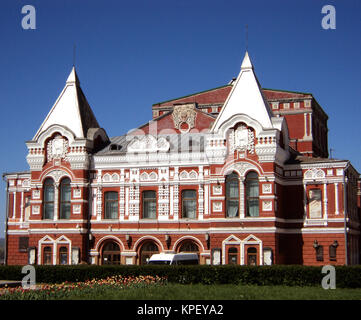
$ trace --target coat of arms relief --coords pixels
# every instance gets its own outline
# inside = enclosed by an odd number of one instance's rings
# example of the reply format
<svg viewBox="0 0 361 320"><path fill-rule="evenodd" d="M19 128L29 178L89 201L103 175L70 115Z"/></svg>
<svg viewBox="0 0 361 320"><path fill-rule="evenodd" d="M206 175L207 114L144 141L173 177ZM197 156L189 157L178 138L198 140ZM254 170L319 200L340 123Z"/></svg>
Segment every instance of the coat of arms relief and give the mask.
<svg viewBox="0 0 361 320"><path fill-rule="evenodd" d="M174 106L172 116L173 116L174 126L183 133L186 133L190 131L190 129L194 128L195 126L196 115L197 113L195 109L195 105L193 104L185 104L183 105L178 105Z"/></svg>
<svg viewBox="0 0 361 320"><path fill-rule="evenodd" d="M47 160L50 161L54 159L58 159L65 158L67 153L68 147L68 141L61 136L62 135L58 135L48 142L47 149Z"/></svg>
<svg viewBox="0 0 361 320"><path fill-rule="evenodd" d="M239 151L243 152L247 152L247 151L252 154L254 153L254 133L249 127L248 129L245 125L241 125L231 132L229 137L230 147L230 151L232 152L236 150Z"/></svg>

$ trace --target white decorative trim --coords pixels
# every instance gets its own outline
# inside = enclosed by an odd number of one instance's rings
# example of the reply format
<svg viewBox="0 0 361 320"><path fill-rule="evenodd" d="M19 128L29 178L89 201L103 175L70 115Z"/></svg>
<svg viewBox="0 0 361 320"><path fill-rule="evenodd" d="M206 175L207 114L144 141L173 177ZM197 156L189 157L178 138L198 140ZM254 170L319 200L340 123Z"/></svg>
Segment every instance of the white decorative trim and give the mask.
<svg viewBox="0 0 361 320"><path fill-rule="evenodd" d="M40 214L40 206L32 206L32 213L33 215L37 215Z"/></svg>
<svg viewBox="0 0 361 320"><path fill-rule="evenodd" d="M272 201L268 200L264 200L263 202L262 200L262 211L272 211Z"/></svg>
<svg viewBox="0 0 361 320"><path fill-rule="evenodd" d="M197 172L193 170L189 172L188 172L185 170L184 170L180 173L179 178L181 180L190 180L188 179L194 180L198 178L198 176Z"/></svg>
<svg viewBox="0 0 361 320"><path fill-rule="evenodd" d="M40 199L40 190L36 190L38 189L32 191L32 198L35 199Z"/></svg>
<svg viewBox="0 0 361 320"><path fill-rule="evenodd" d="M222 212L223 210L222 206L222 202L213 202L212 204L213 206L213 210L211 211L216 212Z"/></svg>
<svg viewBox="0 0 361 320"><path fill-rule="evenodd" d="M166 138L162 137L158 138L158 139L151 135L146 135L141 138L135 137L134 137L127 147L127 151L130 152L136 152L140 153L151 152L166 152L170 149L170 145Z"/></svg>
<svg viewBox="0 0 361 320"><path fill-rule="evenodd" d="M215 185L212 187L212 191L213 195L222 195L222 185Z"/></svg>
<svg viewBox="0 0 361 320"><path fill-rule="evenodd" d="M321 169L315 168L311 168L313 169L308 169L304 174L304 178L305 180L314 179L321 179L325 178L325 172Z"/></svg>
<svg viewBox="0 0 361 320"><path fill-rule="evenodd" d="M262 193L265 194L271 194L272 192L272 184L262 184Z"/></svg>
<svg viewBox="0 0 361 320"><path fill-rule="evenodd" d="M77 189L73 189L73 197L76 198L81 198L81 193L82 195L81 189L75 188Z"/></svg>
<svg viewBox="0 0 361 320"><path fill-rule="evenodd" d="M80 204L76 204L74 205L73 206L73 214L80 214L81 212L81 206Z"/></svg>

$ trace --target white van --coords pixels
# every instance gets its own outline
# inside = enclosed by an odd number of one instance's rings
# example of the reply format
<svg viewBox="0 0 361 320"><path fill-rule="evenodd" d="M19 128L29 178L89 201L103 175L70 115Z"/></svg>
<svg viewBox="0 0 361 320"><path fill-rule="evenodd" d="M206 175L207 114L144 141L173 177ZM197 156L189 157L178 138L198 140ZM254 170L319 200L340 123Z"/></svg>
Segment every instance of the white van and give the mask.
<svg viewBox="0 0 361 320"><path fill-rule="evenodd" d="M153 254L148 261L148 264L155 265L192 265L199 264L199 261L198 254L194 253L179 253L175 254L167 253L161 253L159 254Z"/></svg>

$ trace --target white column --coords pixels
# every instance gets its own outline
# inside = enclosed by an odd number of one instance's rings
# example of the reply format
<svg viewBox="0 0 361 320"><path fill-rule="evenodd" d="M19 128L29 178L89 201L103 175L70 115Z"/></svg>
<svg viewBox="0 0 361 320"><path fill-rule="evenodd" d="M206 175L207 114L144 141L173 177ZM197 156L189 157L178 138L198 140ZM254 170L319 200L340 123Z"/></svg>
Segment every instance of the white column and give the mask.
<svg viewBox="0 0 361 320"><path fill-rule="evenodd" d="M59 200L59 183L55 183L54 190L54 219L55 221L58 220L58 216Z"/></svg>
<svg viewBox="0 0 361 320"><path fill-rule="evenodd" d="M308 137L307 126L307 113L304 113L304 138Z"/></svg>
<svg viewBox="0 0 361 320"><path fill-rule="evenodd" d="M328 205L327 190L327 183L324 183L324 191L323 189L324 193L324 219L327 219L328 215L327 209L328 211Z"/></svg>
<svg viewBox="0 0 361 320"><path fill-rule="evenodd" d="M16 192L13 192L13 214L12 218L15 219L16 215Z"/></svg>
<svg viewBox="0 0 361 320"><path fill-rule="evenodd" d="M303 191L304 195L303 197L304 207L304 217L306 220L307 216L307 195L306 184L303 184L303 188L304 192Z"/></svg>
<svg viewBox="0 0 361 320"><path fill-rule="evenodd" d="M244 181L244 177L240 177L239 180L239 194L240 212L240 218L245 218L245 194Z"/></svg>
<svg viewBox="0 0 361 320"><path fill-rule="evenodd" d="M23 222L24 218L24 193L22 190L21 195L21 204L20 211L21 209L20 215L21 213L20 221Z"/></svg>
<svg viewBox="0 0 361 320"><path fill-rule="evenodd" d="M335 215L338 215L339 213L339 206L338 199L339 195L338 190L338 183L336 183L334 184L335 188Z"/></svg>
<svg viewBox="0 0 361 320"><path fill-rule="evenodd" d="M125 190L125 216L129 216L129 187L126 187Z"/></svg>
<svg viewBox="0 0 361 320"><path fill-rule="evenodd" d="M207 215L209 214L209 185L205 185L204 188L204 214Z"/></svg>
<svg viewBox="0 0 361 320"><path fill-rule="evenodd" d="M173 191L174 187L172 186L170 186L170 195L169 199L170 211L169 215L172 216L174 215L174 203L173 198L174 192L173 194L174 189Z"/></svg>
<svg viewBox="0 0 361 320"><path fill-rule="evenodd" d="M199 217L198 215L199 220L203 220L204 206L204 194L203 185L201 184L199 184L198 193L198 209Z"/></svg>
<svg viewBox="0 0 361 320"><path fill-rule="evenodd" d="M101 186L99 186L97 187L96 202L96 210L97 220L99 221L101 220L102 206L102 190Z"/></svg>
<svg viewBox="0 0 361 320"><path fill-rule="evenodd" d="M119 189L119 221L123 221L124 220L125 208L125 190L124 185L121 185Z"/></svg>
<svg viewBox="0 0 361 320"><path fill-rule="evenodd" d="M309 113L309 136L312 136L312 113Z"/></svg>

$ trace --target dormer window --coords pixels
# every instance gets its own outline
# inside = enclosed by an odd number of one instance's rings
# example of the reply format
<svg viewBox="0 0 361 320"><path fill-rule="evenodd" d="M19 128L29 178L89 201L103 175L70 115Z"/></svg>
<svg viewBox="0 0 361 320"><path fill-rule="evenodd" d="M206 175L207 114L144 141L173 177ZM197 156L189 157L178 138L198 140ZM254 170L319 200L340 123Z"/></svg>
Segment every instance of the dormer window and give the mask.
<svg viewBox="0 0 361 320"><path fill-rule="evenodd" d="M114 151L121 150L122 146L117 144L110 144L109 150L110 149L112 151Z"/></svg>

